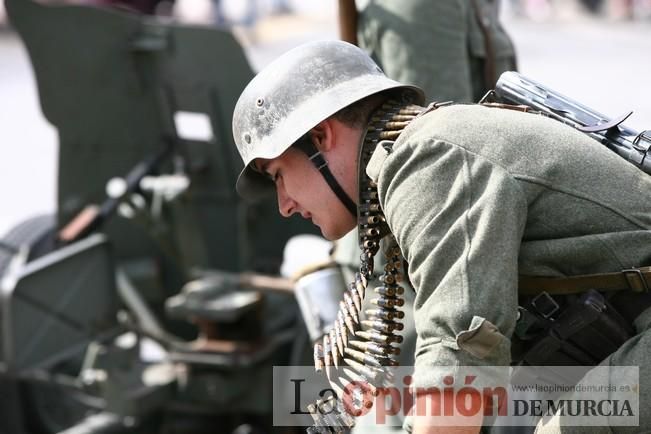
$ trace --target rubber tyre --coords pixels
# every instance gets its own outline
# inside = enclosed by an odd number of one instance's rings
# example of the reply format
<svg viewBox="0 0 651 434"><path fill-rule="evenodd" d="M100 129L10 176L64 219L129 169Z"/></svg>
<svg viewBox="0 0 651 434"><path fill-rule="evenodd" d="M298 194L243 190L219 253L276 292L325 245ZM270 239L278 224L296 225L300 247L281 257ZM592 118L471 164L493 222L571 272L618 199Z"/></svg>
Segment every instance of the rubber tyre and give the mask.
<svg viewBox="0 0 651 434"><path fill-rule="evenodd" d="M51 214L46 215L37 215L29 218L13 227L0 239L3 244L18 248L23 245L28 245L30 249L29 261L54 249L54 236L56 228L56 221L55 216ZM0 277L3 275L12 258L12 253L0 247Z"/></svg>

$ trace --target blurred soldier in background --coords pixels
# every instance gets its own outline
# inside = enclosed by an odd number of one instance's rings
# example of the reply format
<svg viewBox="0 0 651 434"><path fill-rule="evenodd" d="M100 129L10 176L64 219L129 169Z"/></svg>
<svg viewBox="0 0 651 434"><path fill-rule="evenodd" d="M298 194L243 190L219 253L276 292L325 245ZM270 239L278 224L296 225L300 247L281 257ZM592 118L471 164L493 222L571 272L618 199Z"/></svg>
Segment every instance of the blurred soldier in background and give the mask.
<svg viewBox="0 0 651 434"><path fill-rule="evenodd" d="M404 83L417 85L422 88L429 99L437 101L476 102L487 91L493 87L501 72L515 69L516 63L513 44L499 21L499 0L463 0L436 2L425 0L410 0L398 2L387 0L339 0L339 17L341 38L362 48L372 57L389 77Z"/></svg>

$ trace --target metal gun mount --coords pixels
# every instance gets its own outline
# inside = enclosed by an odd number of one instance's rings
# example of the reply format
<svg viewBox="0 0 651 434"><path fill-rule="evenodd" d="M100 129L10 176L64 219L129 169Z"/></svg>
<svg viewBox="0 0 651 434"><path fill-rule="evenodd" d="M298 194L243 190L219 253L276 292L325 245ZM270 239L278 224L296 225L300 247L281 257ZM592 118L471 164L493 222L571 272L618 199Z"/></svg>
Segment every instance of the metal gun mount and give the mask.
<svg viewBox="0 0 651 434"><path fill-rule="evenodd" d="M647 158L651 144L651 130L646 130L640 133L622 124L633 113L631 112L617 118L611 118L600 113L531 79L513 71L508 71L501 75L494 90L487 93L481 102L493 102L526 106L544 115L571 126L587 134L645 172L651 175L651 158Z"/></svg>
<svg viewBox="0 0 651 434"><path fill-rule="evenodd" d="M4 0L8 16L30 55L44 116L58 131L59 144L57 213L53 218L26 220L0 242L0 277L14 277L0 285L0 434L69 433L192 433L248 431L281 432L273 423L272 380L270 366L299 366L309 343L293 294L264 293L264 300L254 294L193 293L173 311L166 310L166 302L198 271L222 270L236 274L246 270L276 276L286 240L300 233L315 233L308 222L282 220L273 198L255 204L242 201L232 188L242 163L230 133L233 106L253 74L242 46L229 31L210 27L186 26L107 7L53 4L35 0ZM154 355L138 351L154 345L149 338L125 347L114 345L113 328L134 330L136 336L154 338L162 347ZM14 274L8 272L13 256L25 260ZM104 193L108 180L126 174L125 178L112 183L108 196ZM164 366L171 359L175 369Z"/></svg>

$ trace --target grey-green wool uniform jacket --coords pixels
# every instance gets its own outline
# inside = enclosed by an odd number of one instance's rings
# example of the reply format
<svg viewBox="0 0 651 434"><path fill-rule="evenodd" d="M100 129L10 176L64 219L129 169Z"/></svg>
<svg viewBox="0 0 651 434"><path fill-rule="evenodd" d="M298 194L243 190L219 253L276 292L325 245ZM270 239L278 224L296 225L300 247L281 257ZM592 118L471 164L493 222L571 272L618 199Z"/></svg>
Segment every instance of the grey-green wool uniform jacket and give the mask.
<svg viewBox="0 0 651 434"><path fill-rule="evenodd" d="M366 171L377 182L380 199L387 221L409 264L409 275L416 290L415 319L417 334L415 385L425 387L439 385L444 372L439 366L507 365L510 361L510 341L516 321L518 275L561 276L617 271L630 267L651 264L651 178L587 136L558 122L537 115L480 106L458 105L438 109L412 122L395 143L388 155L373 158Z"/></svg>

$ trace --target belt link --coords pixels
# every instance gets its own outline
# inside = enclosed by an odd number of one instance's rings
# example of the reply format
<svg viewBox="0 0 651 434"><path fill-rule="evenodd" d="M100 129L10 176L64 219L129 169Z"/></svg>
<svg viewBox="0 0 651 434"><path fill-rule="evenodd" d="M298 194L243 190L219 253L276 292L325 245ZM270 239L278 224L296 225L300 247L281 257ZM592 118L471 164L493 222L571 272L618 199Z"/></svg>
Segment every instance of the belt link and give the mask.
<svg viewBox="0 0 651 434"><path fill-rule="evenodd" d="M531 304L540 315L542 315L545 319L549 318L560 309L559 305L548 293L543 291L531 300Z"/></svg>

